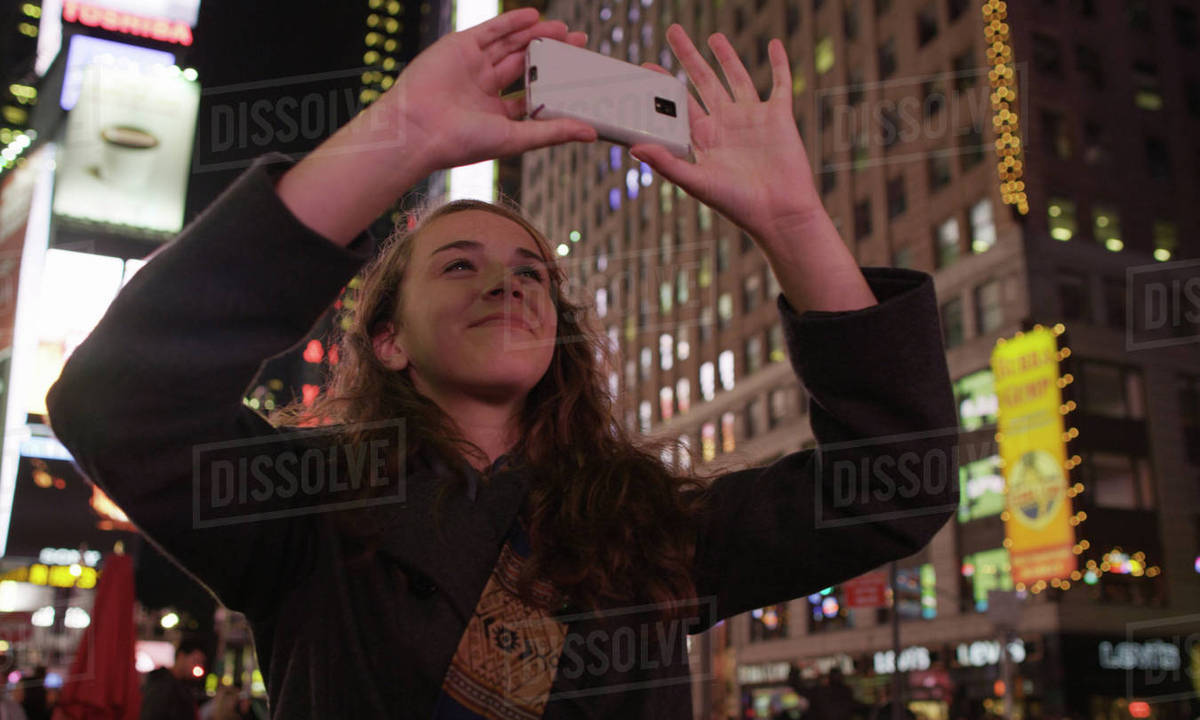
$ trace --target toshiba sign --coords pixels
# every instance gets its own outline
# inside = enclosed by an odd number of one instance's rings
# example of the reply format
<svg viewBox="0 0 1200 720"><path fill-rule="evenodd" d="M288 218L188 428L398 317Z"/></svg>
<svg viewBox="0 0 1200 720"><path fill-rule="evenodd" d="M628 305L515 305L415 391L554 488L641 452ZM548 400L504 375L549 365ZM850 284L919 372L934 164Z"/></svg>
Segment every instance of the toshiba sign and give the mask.
<svg viewBox="0 0 1200 720"><path fill-rule="evenodd" d="M184 46L190 46L194 43L191 28L184 20L159 17L149 17L116 9L68 0L63 3L63 20L67 22L76 22L89 27L98 27L102 29Z"/></svg>

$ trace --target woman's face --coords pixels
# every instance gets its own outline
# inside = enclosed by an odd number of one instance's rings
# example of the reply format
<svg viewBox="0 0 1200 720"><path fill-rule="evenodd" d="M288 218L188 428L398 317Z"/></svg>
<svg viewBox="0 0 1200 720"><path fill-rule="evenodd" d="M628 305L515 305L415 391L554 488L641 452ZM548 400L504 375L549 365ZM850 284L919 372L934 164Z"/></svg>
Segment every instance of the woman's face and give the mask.
<svg viewBox="0 0 1200 720"><path fill-rule="evenodd" d="M464 394L496 403L525 397L548 370L555 347L557 316L551 300L549 275L536 242L521 225L503 216L483 210L464 210L439 217L426 225L416 238L402 285L402 323L391 340L377 335L375 346L378 356L393 370L408 370L418 391L435 398Z"/></svg>

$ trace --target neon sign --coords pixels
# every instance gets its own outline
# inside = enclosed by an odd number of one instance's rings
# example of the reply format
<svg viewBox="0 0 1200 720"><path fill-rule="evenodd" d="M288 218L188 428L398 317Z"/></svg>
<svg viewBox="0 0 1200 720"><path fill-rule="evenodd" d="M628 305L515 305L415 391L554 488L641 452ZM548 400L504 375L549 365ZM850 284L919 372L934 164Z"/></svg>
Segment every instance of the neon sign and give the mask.
<svg viewBox="0 0 1200 720"><path fill-rule="evenodd" d="M100 7L71 0L66 0L63 4L63 20L67 22L76 22L89 27L99 27L105 30L148 38L158 41L190 46L194 43L191 29L187 23L179 20L147 17L114 9Z"/></svg>

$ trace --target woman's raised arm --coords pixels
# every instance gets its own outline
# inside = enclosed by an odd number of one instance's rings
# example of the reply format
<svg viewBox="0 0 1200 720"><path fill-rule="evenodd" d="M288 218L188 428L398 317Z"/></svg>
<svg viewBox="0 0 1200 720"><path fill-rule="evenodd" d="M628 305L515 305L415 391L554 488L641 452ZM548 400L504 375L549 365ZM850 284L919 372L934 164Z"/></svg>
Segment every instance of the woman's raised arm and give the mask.
<svg viewBox="0 0 1200 720"><path fill-rule="evenodd" d="M417 56L398 78L392 88L283 176L276 189L285 204L304 224L338 244L347 244L421 178L433 171L522 153L528 150L575 140L590 142L596 140L596 130L582 122L566 119L522 123L523 100L501 100L499 93L523 74L525 48L533 37L547 37L582 46L587 38L583 32L570 33L561 21L539 21L535 8L513 10L472 28L443 37Z"/></svg>

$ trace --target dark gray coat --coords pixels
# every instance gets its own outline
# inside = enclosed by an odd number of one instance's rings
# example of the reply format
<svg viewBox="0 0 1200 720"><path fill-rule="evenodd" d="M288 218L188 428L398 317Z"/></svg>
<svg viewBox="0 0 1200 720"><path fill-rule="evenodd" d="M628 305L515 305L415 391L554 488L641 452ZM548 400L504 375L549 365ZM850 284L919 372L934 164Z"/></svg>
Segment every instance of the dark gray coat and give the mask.
<svg viewBox="0 0 1200 720"><path fill-rule="evenodd" d="M479 488L477 501L458 495L447 504L442 537L433 532L430 504L438 475L418 462L405 469L404 500L358 508L363 520L387 528L381 554L358 561L332 525L333 512L313 512L312 493L227 502L216 457L222 450L256 448L278 460L284 450L301 456L312 441L277 431L241 400L264 360L296 346L376 248L368 233L343 249L310 230L292 215L274 193L274 181L289 163L282 155L261 159L127 284L90 337L75 350L47 398L51 425L83 472L114 499L147 536L207 586L222 603L249 616L274 718L429 718L446 669L525 494L526 479L512 471ZM952 514L958 500L956 418L931 276L912 270L868 268L863 271L881 304L858 311L796 315L781 294L777 299L792 367L806 387L819 451L793 452L773 464L726 474L713 484L711 509L697 525L694 578L700 595L687 627L656 623L645 608L572 620L545 718L692 718L684 630L698 633L722 618L815 592L921 549ZM343 496L327 488L315 506L331 510Z"/></svg>

